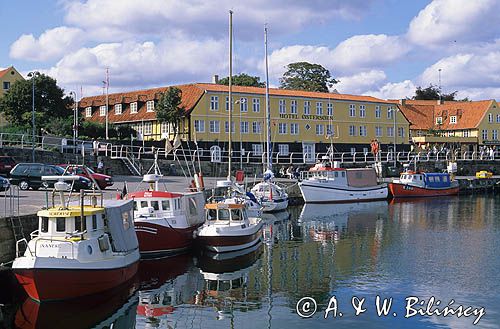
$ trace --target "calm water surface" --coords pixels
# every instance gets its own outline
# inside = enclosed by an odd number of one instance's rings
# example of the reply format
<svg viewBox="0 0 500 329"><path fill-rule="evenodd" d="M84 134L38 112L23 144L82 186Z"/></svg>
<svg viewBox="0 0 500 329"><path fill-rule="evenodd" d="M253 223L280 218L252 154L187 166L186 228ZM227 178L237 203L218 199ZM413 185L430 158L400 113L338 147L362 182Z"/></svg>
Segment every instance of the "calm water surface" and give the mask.
<svg viewBox="0 0 500 329"><path fill-rule="evenodd" d="M137 281L107 294L79 301L42 305L29 301L4 307L4 324L8 327L86 328L94 326L120 328L429 328L500 328L500 259L498 252L500 245L500 198L491 196L462 197L427 199L390 203L384 202L326 205L306 205L281 214L266 215L265 242L244 254L225 255L221 258L205 255L196 257L189 255L167 259L142 262ZM459 305L484 308L486 313L475 327L472 323L477 317L414 316L406 319L406 299L409 295L427 301L433 296L442 302L437 309L442 309L451 302L454 309ZM301 318L296 311L296 303L306 295L317 301L317 312L309 318ZM392 298L392 308L387 316L376 316L375 297ZM352 297L365 298L363 306L366 311L356 317L351 302ZM333 310L325 320L325 311L332 295L337 302L337 317L333 317Z"/></svg>

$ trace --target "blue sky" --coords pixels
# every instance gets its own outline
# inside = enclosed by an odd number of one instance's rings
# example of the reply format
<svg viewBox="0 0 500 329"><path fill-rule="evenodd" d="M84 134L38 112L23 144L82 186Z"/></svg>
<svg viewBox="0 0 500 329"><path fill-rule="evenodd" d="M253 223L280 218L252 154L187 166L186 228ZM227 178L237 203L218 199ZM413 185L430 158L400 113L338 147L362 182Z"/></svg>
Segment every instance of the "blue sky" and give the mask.
<svg viewBox="0 0 500 329"><path fill-rule="evenodd" d="M500 0L421 0L407 1L385 0L275 0L219 1L125 0L19 0L0 7L0 18L3 25L0 52L0 67L14 66L23 74L35 69L53 76L65 90L83 90L84 95L100 94L106 68L110 70L110 91L120 91L193 82L209 82L214 74L226 77L228 70L228 9L234 10L234 72L260 76L263 81L263 26L267 21L269 29L270 79L272 85L277 86L287 64L298 61L307 61L321 64L342 82L334 87L341 93L367 94L383 98L411 97L416 87L438 83L438 69L442 69L442 84L444 92L459 91L459 96L475 99L500 98Z"/></svg>

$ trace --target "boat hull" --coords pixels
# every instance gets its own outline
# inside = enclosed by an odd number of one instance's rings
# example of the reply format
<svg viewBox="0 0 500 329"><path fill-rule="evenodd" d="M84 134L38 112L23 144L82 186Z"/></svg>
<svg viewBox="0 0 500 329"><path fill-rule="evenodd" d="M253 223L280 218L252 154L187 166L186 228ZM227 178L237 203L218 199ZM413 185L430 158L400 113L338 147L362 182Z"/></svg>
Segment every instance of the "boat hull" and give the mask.
<svg viewBox="0 0 500 329"><path fill-rule="evenodd" d="M287 208L288 206L288 199L277 200L270 201L266 201L262 202L262 211L265 212L276 212L281 211Z"/></svg>
<svg viewBox="0 0 500 329"><path fill-rule="evenodd" d="M447 188L425 188L414 186L407 184L396 183L392 182L394 183L389 183L389 189L391 193L394 198L422 197L429 197L444 196L457 195L459 192L459 186L454 186Z"/></svg>
<svg viewBox="0 0 500 329"><path fill-rule="evenodd" d="M325 203L371 201L388 199L388 189L386 185L379 185L374 187L360 188L354 188L333 186L326 183L320 183L304 181L298 184L303 197L306 203Z"/></svg>
<svg viewBox="0 0 500 329"><path fill-rule="evenodd" d="M205 248L211 251L218 252L229 252L241 250L251 247L262 241L262 231L260 228L258 231L252 234L242 235L234 235L226 236L222 235L216 236L198 236L198 242Z"/></svg>
<svg viewBox="0 0 500 329"><path fill-rule="evenodd" d="M135 262L125 267L109 269L85 269L43 268L14 268L14 273L18 281L27 293L29 297L37 301L49 301L69 299L90 295L106 291L122 284L132 279L137 272L139 261Z"/></svg>
<svg viewBox="0 0 500 329"><path fill-rule="evenodd" d="M192 247L193 239L193 232L203 223L185 228L181 228L169 227L153 223L149 223L141 221L135 221L135 228L137 235L141 257L146 258L173 256L184 253Z"/></svg>

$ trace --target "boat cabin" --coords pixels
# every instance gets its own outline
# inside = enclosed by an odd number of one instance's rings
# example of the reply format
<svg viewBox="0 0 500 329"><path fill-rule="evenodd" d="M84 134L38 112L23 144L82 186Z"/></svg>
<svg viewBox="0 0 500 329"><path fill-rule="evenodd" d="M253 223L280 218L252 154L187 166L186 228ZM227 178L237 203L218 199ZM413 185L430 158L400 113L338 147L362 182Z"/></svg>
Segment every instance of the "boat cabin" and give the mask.
<svg viewBox="0 0 500 329"><path fill-rule="evenodd" d="M69 237L73 239L82 239L102 235L107 227L107 223L105 213L103 208L96 208L84 207L83 216L79 207L70 207L66 209L52 208L47 210L43 210L38 213L39 217L39 225L38 234L40 237L51 238L60 237L64 238Z"/></svg>
<svg viewBox="0 0 500 329"><path fill-rule="evenodd" d="M242 223L248 220L247 215L244 210L245 208L244 204L235 204L215 203L211 203L205 205L206 213L206 217L207 223L213 223L222 222L226 223L229 222Z"/></svg>
<svg viewBox="0 0 500 329"><path fill-rule="evenodd" d="M451 187L451 176L447 173L429 173L406 171L408 172L403 172L400 176L400 183L405 184L409 184L424 187L441 188Z"/></svg>
<svg viewBox="0 0 500 329"><path fill-rule="evenodd" d="M141 217L149 217L153 216L158 217L170 217L175 215L182 210L183 206L182 194L176 193L156 191L142 191L128 194L126 198L134 200L134 209L136 212L136 216ZM193 204L192 206L197 207Z"/></svg>

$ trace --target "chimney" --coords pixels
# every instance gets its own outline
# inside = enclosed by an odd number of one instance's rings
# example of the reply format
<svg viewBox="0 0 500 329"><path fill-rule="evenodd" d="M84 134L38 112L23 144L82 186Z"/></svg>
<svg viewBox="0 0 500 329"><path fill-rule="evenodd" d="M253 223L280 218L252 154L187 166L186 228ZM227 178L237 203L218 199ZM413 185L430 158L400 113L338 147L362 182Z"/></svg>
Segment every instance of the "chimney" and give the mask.
<svg viewBox="0 0 500 329"><path fill-rule="evenodd" d="M400 99L399 102L400 105L405 106L406 104L406 99Z"/></svg>
<svg viewBox="0 0 500 329"><path fill-rule="evenodd" d="M219 77L216 73L214 76L213 74L212 82L213 84L217 84L219 81Z"/></svg>
<svg viewBox="0 0 500 329"><path fill-rule="evenodd" d="M444 100L438 99L437 101L437 105L443 105L444 104Z"/></svg>

